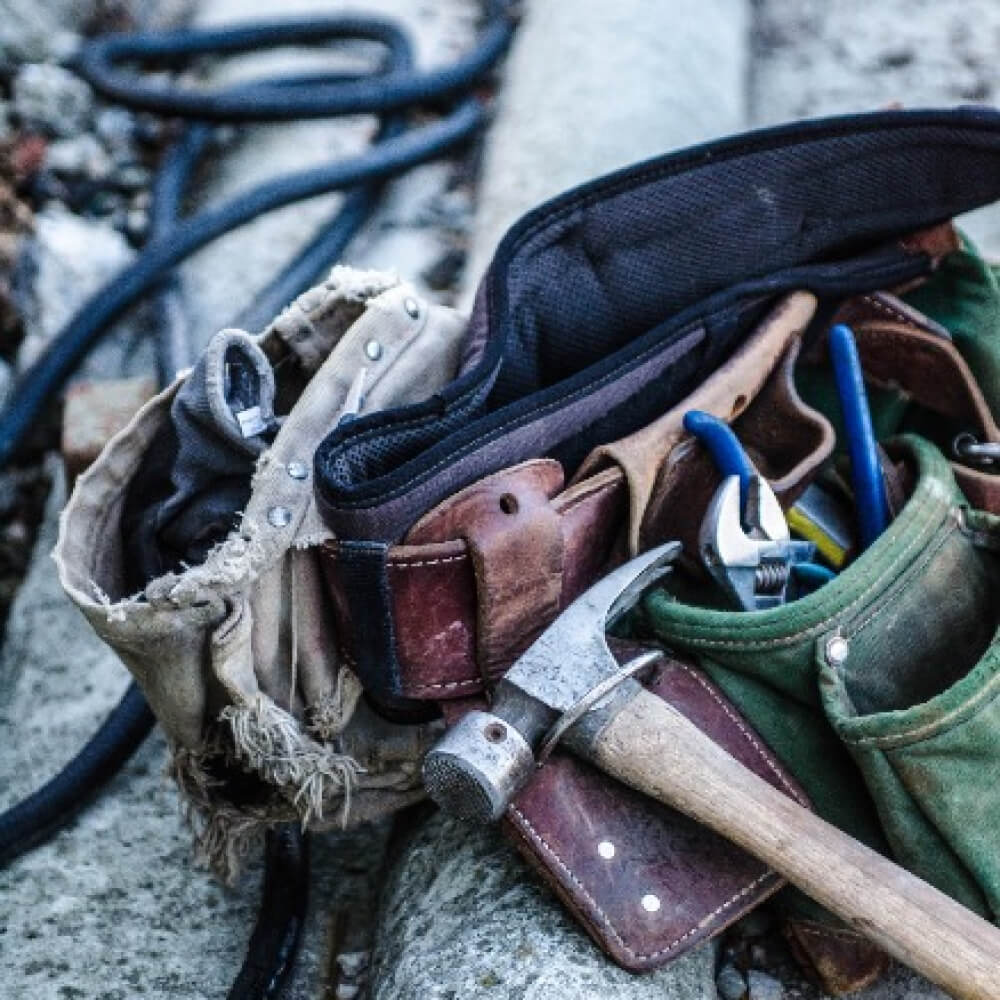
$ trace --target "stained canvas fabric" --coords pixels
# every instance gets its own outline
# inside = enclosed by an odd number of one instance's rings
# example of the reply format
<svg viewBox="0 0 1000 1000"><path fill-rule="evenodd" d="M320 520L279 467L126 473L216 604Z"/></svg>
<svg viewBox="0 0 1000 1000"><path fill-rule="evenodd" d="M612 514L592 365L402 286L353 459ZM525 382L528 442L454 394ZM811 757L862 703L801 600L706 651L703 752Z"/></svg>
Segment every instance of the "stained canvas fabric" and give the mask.
<svg viewBox="0 0 1000 1000"><path fill-rule="evenodd" d="M427 303L394 275L335 268L326 282L302 296L257 338L233 329L218 333L195 368L145 406L80 478L63 515L55 556L63 586L101 637L114 648L141 685L173 748L173 771L191 808L203 856L229 878L265 824L293 819L315 826L356 823L386 815L422 797L418 763L438 731L436 725L394 726L366 708L357 678L339 658L316 548L332 534L316 513L312 487L312 454L321 439L345 415L345 405L362 413L423 398L455 373L464 321L455 311Z"/></svg>

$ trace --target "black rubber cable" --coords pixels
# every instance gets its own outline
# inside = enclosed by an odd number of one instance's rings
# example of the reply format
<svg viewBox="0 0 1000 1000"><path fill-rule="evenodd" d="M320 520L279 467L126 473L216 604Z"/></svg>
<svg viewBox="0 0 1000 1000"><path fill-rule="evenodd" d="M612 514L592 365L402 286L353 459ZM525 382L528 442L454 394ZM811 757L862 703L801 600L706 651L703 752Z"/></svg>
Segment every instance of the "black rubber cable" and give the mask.
<svg viewBox="0 0 1000 1000"><path fill-rule="evenodd" d="M514 26L506 3L493 0L488 3L489 19L474 51L450 66L423 73L401 71L374 78L360 78L348 83L319 83L294 96L259 94L252 103L229 91L205 93L177 87L145 84L132 74L121 72L115 65L126 60L174 68L182 66L199 54L232 54L281 45L316 45L330 40L363 39L394 47L401 33L393 23L374 18L343 16L276 21L231 28L112 36L89 43L67 64L104 96L137 109L207 121L239 122L329 117L333 115L384 112L440 101L467 91L491 69L508 46Z"/></svg>
<svg viewBox="0 0 1000 1000"><path fill-rule="evenodd" d="M265 852L265 872L258 918L250 939L243 965L227 996L227 1000L273 1000L280 995L290 976L307 914L310 865L308 838L296 824L284 824L268 831Z"/></svg>
<svg viewBox="0 0 1000 1000"><path fill-rule="evenodd" d="M382 142L364 154L324 166L293 173L261 185L219 206L208 208L176 225L166 236L152 240L136 260L101 289L78 312L15 389L11 402L0 417L0 466L6 464L50 398L63 384L92 346L125 309L157 285L174 266L211 241L266 212L302 199L375 179L385 179L441 155L461 143L484 123L485 113L479 101L469 99L445 119Z"/></svg>

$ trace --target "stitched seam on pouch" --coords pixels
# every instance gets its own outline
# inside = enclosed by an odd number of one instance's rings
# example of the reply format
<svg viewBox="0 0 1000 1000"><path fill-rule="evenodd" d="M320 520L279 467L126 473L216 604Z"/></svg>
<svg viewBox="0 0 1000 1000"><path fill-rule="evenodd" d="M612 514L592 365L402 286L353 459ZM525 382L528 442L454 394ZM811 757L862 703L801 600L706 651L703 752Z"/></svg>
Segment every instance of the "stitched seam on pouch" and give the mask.
<svg viewBox="0 0 1000 1000"><path fill-rule="evenodd" d="M461 554L433 559L420 560L412 562L405 562L405 556L399 556L395 558L401 561L396 561L391 558L387 561L387 565L392 567L398 571L413 568L440 565L466 560L470 557L467 552Z"/></svg>
<svg viewBox="0 0 1000 1000"><path fill-rule="evenodd" d="M483 679L476 678L449 682L433 684L425 684L412 689L412 694L418 694L432 691L443 690L451 690L462 687L473 687L482 688L484 685Z"/></svg>
<svg viewBox="0 0 1000 1000"><path fill-rule="evenodd" d="M858 623L852 625L845 630L845 637L852 639L860 634L870 624L885 612L890 603L890 595L903 588L905 583L922 569L935 557L942 547L952 537L952 531L943 532L940 539L926 549L901 575L887 590L882 602L875 605L867 616Z"/></svg>
<svg viewBox="0 0 1000 1000"><path fill-rule="evenodd" d="M943 523L936 519L929 523L929 528L915 535L911 541L873 581L852 601L846 606L837 610L820 622L813 623L793 634L766 640L750 640L714 639L697 636L681 636L681 641L692 646L745 649L758 649L779 647L791 644L814 633L818 634L842 616L847 615L858 605L864 602L872 592L882 586L897 564L906 557L916 548L925 543L925 538L941 528ZM752 628L752 625L744 625L743 628Z"/></svg>
<svg viewBox="0 0 1000 1000"><path fill-rule="evenodd" d="M804 805L803 799L772 760L761 744L733 710L706 681L702 675L683 663L677 663L683 670L692 676L717 703L723 711L737 727L743 736L751 745L769 769L778 779L781 784L793 799Z"/></svg>
<svg viewBox="0 0 1000 1000"><path fill-rule="evenodd" d="M721 914L752 892L765 881L774 877L776 873L769 869L763 874L745 886L683 934L662 948L650 953L638 953L627 945L612 923L608 916L554 849L535 828L517 806L512 805L509 810L516 814L526 829L533 843L547 854L569 878L579 890L582 895L596 911L607 931L625 953L633 958L642 959L654 959L669 952L705 927L710 920Z"/></svg>
<svg viewBox="0 0 1000 1000"><path fill-rule="evenodd" d="M864 737L851 741L853 745L863 746L870 745L880 745L885 749L898 749L913 745L930 736L934 736L946 731L952 720L958 716L980 710L986 705L996 700L1000 693L1000 674L996 674L988 684L967 701L953 709L940 718L914 729L880 737Z"/></svg>
<svg viewBox="0 0 1000 1000"><path fill-rule="evenodd" d="M913 319L902 312L877 299L874 295L866 295L864 298L868 305L877 310L885 313L894 319L907 324L913 326L921 332L925 332L914 323Z"/></svg>

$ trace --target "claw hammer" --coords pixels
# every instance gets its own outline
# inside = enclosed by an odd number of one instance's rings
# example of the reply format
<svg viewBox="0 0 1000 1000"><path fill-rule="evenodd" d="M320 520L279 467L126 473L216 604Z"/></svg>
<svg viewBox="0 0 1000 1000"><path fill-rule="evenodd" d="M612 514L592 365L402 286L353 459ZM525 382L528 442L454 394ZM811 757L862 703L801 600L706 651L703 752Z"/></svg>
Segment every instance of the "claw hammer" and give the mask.
<svg viewBox="0 0 1000 1000"><path fill-rule="evenodd" d="M996 1000L1000 995L1000 930L924 881L830 825L745 768L670 705L644 689L633 676L660 655L652 651L619 668L607 645L605 630L638 600L646 586L665 574L681 548L675 542L650 551L614 570L568 607L498 682L489 712L470 712L425 756L424 779L429 795L444 808L480 822L498 819L557 741L620 781L692 817L747 850L897 958L961 1000Z"/></svg>

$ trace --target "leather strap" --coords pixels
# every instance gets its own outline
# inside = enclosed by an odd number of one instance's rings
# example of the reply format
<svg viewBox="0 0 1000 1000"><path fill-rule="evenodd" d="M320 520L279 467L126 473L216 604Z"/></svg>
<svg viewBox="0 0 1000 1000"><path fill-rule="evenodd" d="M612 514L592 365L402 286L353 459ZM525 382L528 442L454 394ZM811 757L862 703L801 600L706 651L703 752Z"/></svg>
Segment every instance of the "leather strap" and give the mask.
<svg viewBox="0 0 1000 1000"><path fill-rule="evenodd" d="M496 678L557 614L599 576L629 554L625 525L634 538L637 502L652 479L654 487L640 515L640 545L679 537L692 553L702 512L719 480L717 472L698 446L673 428L689 404L688 400L657 421L660 437L648 430L601 449L584 464L585 474L563 491L560 464L547 458L523 463L462 490L419 520L401 545L387 547L384 595L396 669L392 694L415 701L460 699L477 693ZM791 375L804 316L791 299L771 313L739 354L759 361L747 371L743 394L728 367L720 368L696 395L713 402L719 412L737 410L736 428L754 459L788 505L832 451L833 436L827 420L801 404ZM976 431L983 440L1000 441L1000 434L973 376L947 334L888 294L854 299L838 316L852 320L866 373L873 381L903 389L924 405ZM356 648L372 641L369 627L355 623L348 595L351 577L342 557L342 543L328 543L322 552L338 618L338 635L349 662L357 663ZM955 465L959 483L975 506L1000 510L1000 477ZM824 355L821 342L803 359L817 363ZM760 358L776 365L769 378L761 378Z"/></svg>

